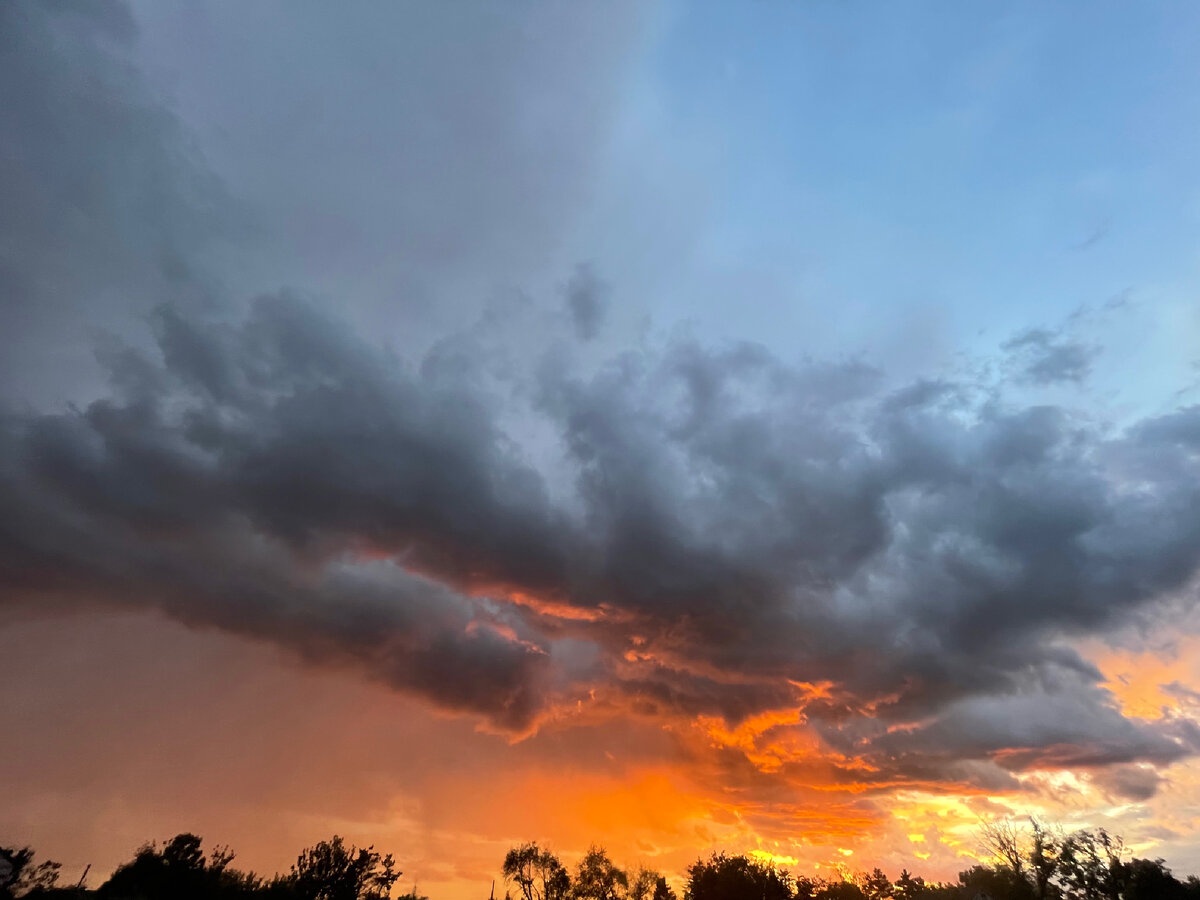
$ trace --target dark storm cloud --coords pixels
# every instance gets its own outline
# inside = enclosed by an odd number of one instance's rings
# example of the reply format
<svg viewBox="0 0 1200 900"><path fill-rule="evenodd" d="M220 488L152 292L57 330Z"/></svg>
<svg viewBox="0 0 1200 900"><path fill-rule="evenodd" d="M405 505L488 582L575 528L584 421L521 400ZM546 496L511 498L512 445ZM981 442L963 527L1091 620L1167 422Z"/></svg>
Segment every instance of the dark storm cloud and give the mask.
<svg viewBox="0 0 1200 900"><path fill-rule="evenodd" d="M1101 631L1187 582L1200 560L1200 508L1189 410L1149 420L1113 438L1057 407L1007 408L962 386L926 383L884 392L875 373L858 365L791 367L753 345L714 350L686 341L624 355L590 377L570 373L555 352L536 365L539 388L525 417L558 434L575 486L569 501L555 500L517 433L500 426L504 384L483 378L487 353L465 337L451 367L438 348L417 367L373 346L300 299L261 297L244 320L218 320L165 307L154 316L159 353L109 352L112 393L79 412L5 415L3 576L6 595L156 605L181 618L270 639L318 659L356 663L388 682L519 729L546 706L602 687L647 711L720 714L732 720L798 700L789 682L834 682L830 695L805 709L832 745L888 760L904 773L988 758L1009 769L1172 760L1195 749L1193 734L1180 723L1149 725L1124 718L1095 684L1100 674L1058 641ZM547 618L507 599L517 594L567 610ZM885 733L887 723L917 720L922 727Z"/></svg>
<svg viewBox="0 0 1200 900"><path fill-rule="evenodd" d="M1152 769L1140 766L1114 766L1108 770L1098 773L1093 780L1116 797L1136 802L1144 802L1155 795L1163 782L1162 776Z"/></svg>
<svg viewBox="0 0 1200 900"><path fill-rule="evenodd" d="M0 532L6 587L11 594L73 594L159 606L187 620L265 636L321 658L355 659L387 681L519 726L534 709L531 674L544 663L542 649L502 636L471 600L397 569L390 583L371 566L340 567L338 555L407 547L401 561L408 570L457 571L470 586L474 570L535 587L556 579L562 565L553 557L553 516L539 499L535 475L508 461L477 397L438 378L410 378L332 323L285 299L263 299L242 327L200 326L167 309L155 317L164 365L159 367L132 349L111 358L115 395L78 414L6 417L4 466L7 521ZM488 493L501 520L488 521Z"/></svg>
<svg viewBox="0 0 1200 900"><path fill-rule="evenodd" d="M26 426L6 421L6 452L14 439L24 441L30 470L14 475L10 453L5 454L4 508L12 515L0 529L4 590L9 599L52 603L74 599L85 603L158 608L190 624L217 627L281 644L316 662L351 664L396 687L412 689L450 708L481 713L506 726L520 727L538 707L538 673L548 662L540 647L514 639L501 620L484 605L387 562L344 564L335 553L317 565L269 540L215 502L206 505L199 500L205 483L215 487L184 453L184 445L147 426L154 413L144 407L130 419L95 406L89 411L90 425L52 417ZM46 489L53 483L63 488L56 498Z"/></svg>
<svg viewBox="0 0 1200 900"><path fill-rule="evenodd" d="M1100 767L1139 760L1160 764L1167 764L1200 749L1191 730L1172 720L1143 726L1123 717L1104 692L1083 683L1047 691L1039 690L1013 694L963 698L944 709L934 724L920 729L896 731L873 741L872 749L894 760L906 757L919 761L940 757L948 760L993 759L1001 768L1017 771L1040 768L1079 768Z"/></svg>
<svg viewBox="0 0 1200 900"><path fill-rule="evenodd" d="M29 87L30 103L6 106L5 157L19 215L46 223L42 237L0 212L5 288L19 317L53 294L69 312L130 283L138 310L152 293L166 299L149 317L153 346L106 341L99 355L108 383L94 402L60 413L25 404L5 409L0 432L0 597L29 604L101 604L158 608L186 622L258 637L320 662L357 666L386 683L517 731L559 704L596 699L647 714L721 715L733 722L766 709L802 704L807 721L837 750L872 759L888 778L954 777L1001 785L1028 768L1170 762L1198 745L1185 721L1149 724L1123 717L1096 685L1101 676L1062 642L1117 626L1188 585L1200 562L1200 415L1194 407L1113 432L1066 408L1016 404L969 384L927 380L896 389L863 363L787 365L757 345L646 344L587 369L575 357L580 344L533 331L513 358L497 359L492 323L451 336L410 361L287 291L257 298L244 314L202 308L189 260L212 234L191 180L204 169L179 149L187 144L120 59L132 27L119 6L47 7L5 6L4 71ZM1024 379L1040 384L1082 379L1092 352L1045 331L1010 341ZM584 268L566 286L575 337L595 337L604 312L602 281ZM85 150L48 141L56 133L102 136ZM429 194L440 227L450 230L461 215ZM27 328L6 339L44 347ZM48 65L60 53L79 69Z"/></svg>

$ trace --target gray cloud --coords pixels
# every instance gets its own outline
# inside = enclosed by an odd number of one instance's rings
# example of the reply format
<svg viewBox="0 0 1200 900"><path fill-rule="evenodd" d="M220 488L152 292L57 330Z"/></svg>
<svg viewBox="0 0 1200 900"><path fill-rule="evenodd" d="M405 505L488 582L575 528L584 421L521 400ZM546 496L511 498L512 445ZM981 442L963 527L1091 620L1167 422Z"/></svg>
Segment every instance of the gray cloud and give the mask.
<svg viewBox="0 0 1200 900"><path fill-rule="evenodd" d="M1171 721L1143 726L1123 717L1106 693L1084 683L998 695L969 697L947 706L929 727L908 731L898 731L876 740L873 747L895 758L911 755L924 760L941 756L951 760L991 759L1002 768L1015 771L1043 768L1097 768L1139 760L1165 765L1200 749L1189 730Z"/></svg>
<svg viewBox="0 0 1200 900"><path fill-rule="evenodd" d="M6 3L0 11L0 80L7 88L0 114L0 296L0 329L5 335L5 352L0 355L0 392L9 399L34 402L71 396L79 381L97 377L90 360L91 332L97 329L119 330L168 297L177 302L209 302L210 281L199 272L201 257L223 236L239 230L229 201L176 120L146 88L128 57L137 30L127 9L116 2Z"/></svg>
<svg viewBox="0 0 1200 900"><path fill-rule="evenodd" d="M651 17L641 5L623 2L585 11L533 0L498 13L492 5L328 9L319 4L261 4L256 9L117 2L20 3L5 3L0 74L12 97L0 112L0 291L0 326L8 338L0 367L0 389L10 402L51 403L92 398L90 386L101 377L90 352L96 331L136 338L142 317L164 300L195 305L240 305L246 297L290 283L337 299L350 322L422 349L478 313L494 292L557 274L574 259L566 238L599 181L605 136L616 114L623 72Z"/></svg>
<svg viewBox="0 0 1200 900"><path fill-rule="evenodd" d="M1163 778L1153 769L1140 766L1115 766L1107 770L1097 773L1094 780L1112 794L1121 799L1144 803L1157 793L1163 782ZM1168 838L1176 836L1169 833L1158 836Z"/></svg>
<svg viewBox="0 0 1200 900"><path fill-rule="evenodd" d="M548 0L520 0L501 9L490 3L333 7L269 0L253 8L134 2L134 11L150 39L139 46L139 58L150 71L173 79L173 104L204 143L208 165L243 202L258 231L253 253L236 257L237 269L252 294L288 283L335 298L356 327L387 332L401 346L423 348L474 316L494 291L555 281L578 256L570 246L577 219L604 185L604 154L639 47L655 13L643 4L621 0L601 7L569 8Z"/></svg>
<svg viewBox="0 0 1200 900"><path fill-rule="evenodd" d="M609 287L600 279L590 265L579 265L566 285L565 294L566 304L577 335L582 340L591 340L596 336L602 324L606 308L606 295Z"/></svg>
<svg viewBox="0 0 1200 900"><path fill-rule="evenodd" d="M688 342L626 354L590 377L570 373L552 347L526 415L560 434L564 465L576 479L570 503L555 502L516 434L497 422L499 383L480 378L487 352L456 356L459 366L407 365L296 297L260 297L245 320L220 320L165 307L154 315L158 354L131 349L109 355L112 393L79 412L5 414L3 465L5 593L34 601L46 597L158 606L183 619L263 637L319 659L355 663L388 682L519 729L546 707L602 687L654 711L720 714L732 720L795 700L788 682L834 682L833 697L806 707L831 744L896 760L904 771L988 759L1009 768L1170 761L1195 749L1190 731L1126 720L1094 685L1101 675L1059 643L1063 637L1102 632L1188 580L1200 559L1200 517L1188 409L1107 437L1058 407L1004 408L949 383L889 392L860 366L790 368L752 345L713 350ZM927 719L917 731L885 734L888 722Z"/></svg>
<svg viewBox="0 0 1200 900"><path fill-rule="evenodd" d="M1025 331L1004 343L1003 349L1009 353L1018 366L1023 379L1037 385L1047 385L1065 382L1081 383L1090 374L1093 361L1098 353L1096 347L1074 340L1065 338L1059 333L1038 328L1033 328Z"/></svg>

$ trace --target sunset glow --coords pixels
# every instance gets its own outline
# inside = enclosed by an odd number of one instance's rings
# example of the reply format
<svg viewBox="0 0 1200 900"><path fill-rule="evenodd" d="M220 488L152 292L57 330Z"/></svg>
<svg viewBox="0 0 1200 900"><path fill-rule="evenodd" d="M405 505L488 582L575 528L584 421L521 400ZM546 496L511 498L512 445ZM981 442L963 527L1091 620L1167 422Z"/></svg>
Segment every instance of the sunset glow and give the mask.
<svg viewBox="0 0 1200 900"><path fill-rule="evenodd" d="M1002 7L817 3L190 3L159 0L16 1L0 9L0 287L0 848L29 846L62 864L62 882L100 884L143 843L189 832L237 850L237 865L270 876L331 835L396 854L403 889L434 900L520 899L500 870L508 850L534 840L573 868L596 846L627 870L661 871L681 898L689 864L717 853L833 881L878 869L952 882L973 865L1004 866L980 835L987 824L1037 821L1122 835L1126 854L1200 873L1200 183L1200 6L1126 5Z"/></svg>

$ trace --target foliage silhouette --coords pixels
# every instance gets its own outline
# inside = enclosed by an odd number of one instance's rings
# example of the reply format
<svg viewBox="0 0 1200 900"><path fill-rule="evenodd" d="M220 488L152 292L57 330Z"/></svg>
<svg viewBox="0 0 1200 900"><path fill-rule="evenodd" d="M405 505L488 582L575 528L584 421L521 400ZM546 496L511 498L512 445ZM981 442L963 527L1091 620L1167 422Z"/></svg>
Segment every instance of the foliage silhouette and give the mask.
<svg viewBox="0 0 1200 900"><path fill-rule="evenodd" d="M371 847L360 849L353 846L347 849L341 837L336 835L329 841L323 841L303 851L282 882L298 900L379 900L390 897L391 889L402 873L396 869L392 854L382 856Z"/></svg>
<svg viewBox="0 0 1200 900"><path fill-rule="evenodd" d="M230 868L234 855L228 848L217 847L206 857L203 851L201 838L193 834L185 833L172 838L160 850L156 844L147 844L139 848L133 860L119 867L97 893L103 900L156 900L161 897L172 897L181 900L204 900L208 898L233 898L250 897L263 887L261 880Z"/></svg>
<svg viewBox="0 0 1200 900"><path fill-rule="evenodd" d="M755 861L743 856L729 856L723 853L711 855L707 861L699 860L688 868L685 890L685 900L792 900L794 883L786 871L778 871L773 867Z"/></svg>
<svg viewBox="0 0 1200 900"><path fill-rule="evenodd" d="M502 866L502 873L506 881L517 885L524 900L566 900L570 890L570 877L566 869L555 855L549 851L541 849L536 843L526 843L508 851Z"/></svg>
<svg viewBox="0 0 1200 900"><path fill-rule="evenodd" d="M880 869L850 878L802 878L746 856L716 853L687 867L683 900L974 900L981 897L991 900L1200 900L1200 879L1178 880L1160 859L1131 858L1120 838L1101 830L1064 833L1032 819L1025 828L1002 823L983 829L982 847L995 862L978 864L960 873L956 884L930 883L904 869L894 882ZM267 879L234 869L234 853L224 846L205 852L200 837L184 832L161 845L145 844L97 889L58 886L59 863L35 863L32 849L0 846L0 900L244 900L386 900L401 877L392 856L350 846L338 835L304 850L287 873ZM516 888L519 900L678 900L665 874L640 867L629 876L598 846L591 846L572 874L555 854L530 842L510 849L500 868L506 882ZM393 900L429 900L413 890Z"/></svg>
<svg viewBox="0 0 1200 900"><path fill-rule="evenodd" d="M61 866L58 862L47 861L34 865L35 852L28 847L18 849L0 847L0 900L23 896L34 891L52 888L57 881Z"/></svg>
<svg viewBox="0 0 1200 900"><path fill-rule="evenodd" d="M577 900L623 900L628 887L628 880L625 872L615 866L604 849L593 845L580 861L570 895Z"/></svg>
<svg viewBox="0 0 1200 900"><path fill-rule="evenodd" d="M644 867L640 867L629 881L628 900L676 900L675 894L662 874L655 870Z"/></svg>

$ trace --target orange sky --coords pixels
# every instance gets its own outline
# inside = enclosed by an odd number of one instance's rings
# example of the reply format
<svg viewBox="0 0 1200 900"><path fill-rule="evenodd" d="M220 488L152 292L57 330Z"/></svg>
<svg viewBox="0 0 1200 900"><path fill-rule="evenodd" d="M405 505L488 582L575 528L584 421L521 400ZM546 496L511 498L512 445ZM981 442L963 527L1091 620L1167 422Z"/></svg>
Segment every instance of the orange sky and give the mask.
<svg viewBox="0 0 1200 900"><path fill-rule="evenodd" d="M242 866L267 873L285 868L298 849L335 832L395 853L406 876L432 897L457 900L485 893L508 846L531 838L549 844L571 864L591 841L601 843L623 864L655 866L677 877L691 859L712 849L743 851L813 874L879 865L895 876L903 865L934 877L952 877L977 850L973 830L989 816L1034 811L1070 825L1103 824L1124 834L1140 853L1162 854L1184 872L1196 857L1190 835L1200 800L1200 780L1192 763L1178 763L1165 772L1170 787L1141 805L1111 798L1094 772L1030 771L1022 793L986 796L950 785L880 789L866 771L861 785L835 774L854 764L823 747L795 711L772 711L733 727L713 719L658 721L624 714L563 716L520 741L486 732L468 717L448 716L348 673L304 668L275 649L212 631L194 631L151 615L95 613L57 619L17 619L0 630L0 682L39 683L38 697L5 692L0 707L9 734L0 775L0 833L63 862L69 879L91 862L94 882L142 842L188 829L236 849ZM1185 698L1161 685L1200 683L1191 644L1140 654L1090 647L1127 714L1148 717L1170 714Z"/></svg>

